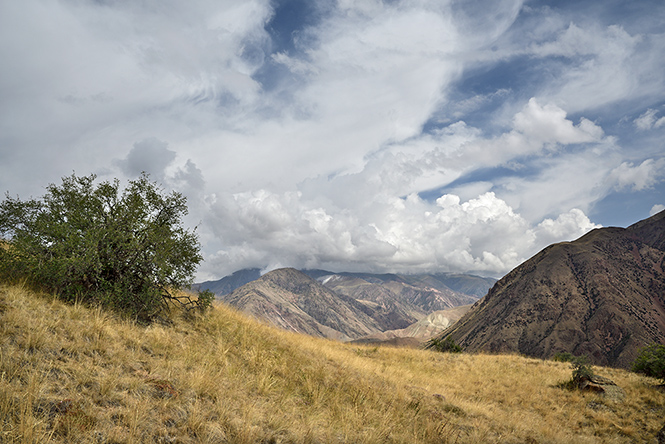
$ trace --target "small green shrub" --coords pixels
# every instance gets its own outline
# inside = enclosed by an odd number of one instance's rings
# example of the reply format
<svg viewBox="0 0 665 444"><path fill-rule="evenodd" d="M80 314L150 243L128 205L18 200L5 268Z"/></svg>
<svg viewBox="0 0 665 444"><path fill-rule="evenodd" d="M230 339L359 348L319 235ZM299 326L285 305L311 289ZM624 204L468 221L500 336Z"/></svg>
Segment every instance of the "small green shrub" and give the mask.
<svg viewBox="0 0 665 444"><path fill-rule="evenodd" d="M572 374L572 379L578 386L580 382L585 379L589 379L593 378L594 374L591 366L589 362L589 358L585 355L577 356L572 358L570 362L573 369Z"/></svg>
<svg viewBox="0 0 665 444"><path fill-rule="evenodd" d="M580 356L575 356L569 353L563 352L560 357L560 362L570 362L572 370L572 375L570 380L558 384L559 387L571 390L576 390L580 388L581 383L585 380L591 380L595 375L589 360L588 356L584 355Z"/></svg>
<svg viewBox="0 0 665 444"><path fill-rule="evenodd" d="M654 343L640 350L640 352L632 367L632 371L643 374L647 376L659 379L665 384L665 345Z"/></svg>
<svg viewBox="0 0 665 444"><path fill-rule="evenodd" d="M575 357L572 353L566 352L557 352L552 358L553 361L560 362L571 362Z"/></svg>
<svg viewBox="0 0 665 444"><path fill-rule="evenodd" d="M462 347L455 343L455 342L451 336L448 336L444 338L434 338L429 341L427 348L437 351L442 352L454 353L458 353L462 352Z"/></svg>

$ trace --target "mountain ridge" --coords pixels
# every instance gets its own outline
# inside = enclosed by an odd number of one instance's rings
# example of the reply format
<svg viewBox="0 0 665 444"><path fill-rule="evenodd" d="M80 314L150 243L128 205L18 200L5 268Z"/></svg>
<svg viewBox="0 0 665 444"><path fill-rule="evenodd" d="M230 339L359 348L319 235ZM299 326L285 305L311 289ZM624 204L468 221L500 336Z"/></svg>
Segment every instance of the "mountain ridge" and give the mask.
<svg viewBox="0 0 665 444"><path fill-rule="evenodd" d="M441 281L443 274L437 278L429 275L403 276L395 274L333 273L323 270L300 270L286 268L272 271L226 294L218 295L218 299L274 326L311 335L343 340L351 340L374 335L387 331L413 331L420 341L423 329L409 328L432 312L475 302L476 296L463 294L452 290ZM490 280L473 276L466 277L455 274L454 279L465 282L466 286L478 292L482 285L489 287ZM434 335L442 329L432 327L429 331Z"/></svg>

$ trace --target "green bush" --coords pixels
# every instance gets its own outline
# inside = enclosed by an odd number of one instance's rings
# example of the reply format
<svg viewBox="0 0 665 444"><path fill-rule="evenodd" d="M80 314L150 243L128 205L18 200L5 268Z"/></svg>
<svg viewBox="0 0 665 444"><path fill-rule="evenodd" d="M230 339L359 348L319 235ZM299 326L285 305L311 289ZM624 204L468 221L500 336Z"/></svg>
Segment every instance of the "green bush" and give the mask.
<svg viewBox="0 0 665 444"><path fill-rule="evenodd" d="M570 362L572 370L572 375L570 380L558 384L559 387L571 390L576 390L581 388L581 384L586 380L592 380L595 375L589 360L588 356L584 355L580 356L576 356L566 352L555 355L555 359L559 355L557 360L561 362Z"/></svg>
<svg viewBox="0 0 665 444"><path fill-rule="evenodd" d="M573 371L572 372L572 381L578 386L583 380L587 380L592 379L594 375L592 367L589 362L589 358L585 355L581 356L575 356L570 360Z"/></svg>
<svg viewBox="0 0 665 444"><path fill-rule="evenodd" d="M448 336L444 338L434 338L429 341L427 348L437 351L441 352L458 353L462 352L462 347L455 343L455 342L451 336Z"/></svg>
<svg viewBox="0 0 665 444"><path fill-rule="evenodd" d="M665 345L654 343L640 350L640 352L632 367L633 372L645 374L647 376L659 379L665 384Z"/></svg>
<svg viewBox="0 0 665 444"><path fill-rule="evenodd" d="M174 304L190 308L206 309L212 301L212 294L202 294L194 298L179 290L189 286L196 268L202 259L197 236L182 226L181 217L187 214L186 199L176 191L167 195L144 173L121 190L118 180L95 185L96 176L78 177L74 175L63 178L61 186L49 185L43 198L24 201L8 196L0 205L0 234L6 243L0 250L0 276L6 280L23 280L34 286L53 292L64 299L100 303L141 319L150 319Z"/></svg>
<svg viewBox="0 0 665 444"><path fill-rule="evenodd" d="M571 362L575 357L572 353L566 352L557 352L551 359L557 362Z"/></svg>

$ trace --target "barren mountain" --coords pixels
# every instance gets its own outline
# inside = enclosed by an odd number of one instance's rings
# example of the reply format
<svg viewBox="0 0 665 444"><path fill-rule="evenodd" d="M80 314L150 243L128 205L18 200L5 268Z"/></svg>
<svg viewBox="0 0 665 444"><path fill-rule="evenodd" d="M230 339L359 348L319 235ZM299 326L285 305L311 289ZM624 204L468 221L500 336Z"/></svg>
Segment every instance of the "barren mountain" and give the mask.
<svg viewBox="0 0 665 444"><path fill-rule="evenodd" d="M478 298L482 297L496 280L491 278L483 278L478 276L442 273L409 275L392 274L346 273L332 273L319 270L305 270L304 272L320 281L327 287L341 294L345 294L358 300L371 301L381 304L396 301L400 304L406 312L410 311L419 318L432 312L474 303ZM453 286L464 289L464 291L454 290Z"/></svg>
<svg viewBox="0 0 665 444"><path fill-rule="evenodd" d="M465 314L469 311L472 305L466 305L444 310L436 311L432 313L403 329L390 330L369 335L354 341L362 343L384 343L399 342L394 340L398 339L411 338L415 340L408 343L418 345L440 333L455 323Z"/></svg>
<svg viewBox="0 0 665 444"><path fill-rule="evenodd" d="M380 324L370 316L371 310L355 300L346 296L337 294L321 285L313 279L295 269L279 269L270 272L222 297L222 300L244 312L275 326L288 330L317 336L343 340L351 339L377 332L381 330Z"/></svg>
<svg viewBox="0 0 665 444"><path fill-rule="evenodd" d="M217 281L210 281L197 285L202 289L211 289L219 299L280 327L320 336L346 338L355 338L371 332L403 330L435 311L473 303L489 289L494 279L475 276L443 273L411 275L356 273L344 272L338 273L322 270L280 271L281 279L277 280L271 273L269 278L261 278L258 268L238 271ZM347 323L354 325L350 330L340 318L333 322L323 316L326 310L320 309L315 316L310 308L312 295L320 299L316 304L323 306L328 303L343 304L364 315L352 314ZM319 282L302 284L303 273ZM467 294L449 288L446 284L463 289ZM365 319L370 319L364 330L359 326ZM338 309L333 307L332 312L342 314Z"/></svg>
<svg viewBox="0 0 665 444"><path fill-rule="evenodd" d="M260 269L256 268L252 268L250 269L244 269L236 271L231 275L215 281L206 281L193 287L196 290L209 290L219 296L225 295L244 285L261 277Z"/></svg>
<svg viewBox="0 0 665 444"><path fill-rule="evenodd" d="M493 286L485 297L475 305L447 334L469 351L516 352L533 357L548 358L559 352L588 355L594 364L627 367L635 358L639 348L652 342L665 343L665 211L627 228L603 228L594 230L575 241L551 245L512 271Z"/></svg>

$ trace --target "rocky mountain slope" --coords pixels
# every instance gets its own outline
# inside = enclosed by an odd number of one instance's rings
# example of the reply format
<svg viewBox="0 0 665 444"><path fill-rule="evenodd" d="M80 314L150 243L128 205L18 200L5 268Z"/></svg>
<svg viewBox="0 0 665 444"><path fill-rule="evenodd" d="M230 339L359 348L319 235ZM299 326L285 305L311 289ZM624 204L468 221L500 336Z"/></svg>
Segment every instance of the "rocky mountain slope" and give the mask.
<svg viewBox="0 0 665 444"><path fill-rule="evenodd" d="M414 330L410 326L433 312L473 303L494 283L494 279L475 276L443 273L410 275L357 273L334 273L323 270L302 270L288 269L276 270L261 277L258 268L239 271L218 281L211 281L198 284L199 289L208 289L217 294L218 299L238 308L244 312L283 328L313 335L347 340L387 331L400 331L400 337L413 333L420 340L424 339L422 328ZM428 332L434 335L442 329L430 324ZM468 294L453 290L446 283L470 293ZM327 314L328 310L340 316Z"/></svg>
<svg viewBox="0 0 665 444"><path fill-rule="evenodd" d="M627 228L603 228L594 230L575 241L551 245L512 271L493 286L485 298L475 304L469 312L450 330L445 333L469 351L516 352L533 357L548 358L559 352L588 355L594 364L628 367L636 357L639 348L652 342L665 343L665 211Z"/></svg>
<svg viewBox="0 0 665 444"><path fill-rule="evenodd" d="M409 338L414 340L406 343L408 345L420 346L424 342L435 336L451 326L466 314L472 305L464 305L445 310L436 311L432 313L403 329L389 330L369 335L354 341L362 343L386 343L399 345L399 339Z"/></svg>
<svg viewBox="0 0 665 444"><path fill-rule="evenodd" d="M406 312L410 311L418 318L425 314L475 302L478 297L454 291L431 276L427 275L414 276L409 278L391 274L385 275L367 275L355 273L340 273L320 277L319 280L327 287L340 294L344 294L355 299L374 302L380 304L399 303Z"/></svg>
<svg viewBox="0 0 665 444"><path fill-rule="evenodd" d="M222 297L223 301L256 318L283 329L316 336L342 340L347 340L381 331L383 326L371 316L372 310L354 299L346 296L337 294L321 285L315 280L295 269L288 268L274 270Z"/></svg>

